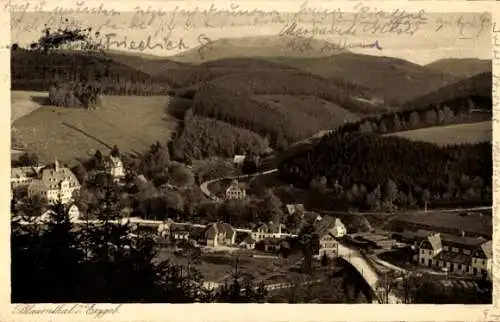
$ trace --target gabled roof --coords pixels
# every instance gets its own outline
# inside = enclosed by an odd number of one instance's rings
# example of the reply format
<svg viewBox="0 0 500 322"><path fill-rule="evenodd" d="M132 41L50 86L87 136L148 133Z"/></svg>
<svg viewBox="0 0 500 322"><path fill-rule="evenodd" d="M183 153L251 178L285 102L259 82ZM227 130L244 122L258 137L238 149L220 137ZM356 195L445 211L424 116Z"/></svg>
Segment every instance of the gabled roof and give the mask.
<svg viewBox="0 0 500 322"><path fill-rule="evenodd" d="M114 166L118 166L122 165L122 160L118 157L113 156L111 155L107 155L104 160L106 164L110 164Z"/></svg>
<svg viewBox="0 0 500 322"><path fill-rule="evenodd" d="M428 236L423 242L423 244L426 240L430 244L432 249L434 252L438 252L442 250L442 242L441 237L439 233Z"/></svg>
<svg viewBox="0 0 500 322"><path fill-rule="evenodd" d="M29 166L25 167L17 167L11 168L11 178L31 177L33 177L37 175L39 171L43 168L43 166L31 167L33 166Z"/></svg>
<svg viewBox="0 0 500 322"><path fill-rule="evenodd" d="M305 210L304 205L302 204L287 204L286 206L287 210L290 215L295 213L298 212L304 212Z"/></svg>
<svg viewBox="0 0 500 322"><path fill-rule="evenodd" d="M49 167L45 167L47 168L42 169L39 178L34 180L32 184L42 184L45 188L50 190L59 189L62 182L64 181L68 182L70 188L76 187L80 186L78 180L71 170L65 167L55 168Z"/></svg>
<svg viewBox="0 0 500 322"><path fill-rule="evenodd" d="M322 219L321 215L315 212L308 211L304 211L302 215L302 219L303 218L305 222L313 224L312 223L319 219L320 220Z"/></svg>
<svg viewBox="0 0 500 322"><path fill-rule="evenodd" d="M246 157L245 155L235 155L233 161L234 163L239 164L243 163L245 161Z"/></svg>
<svg viewBox="0 0 500 322"><path fill-rule="evenodd" d="M244 189L240 183L236 180L232 180L231 184L230 184L226 190L226 192L230 190L239 189L243 190Z"/></svg>
<svg viewBox="0 0 500 322"><path fill-rule="evenodd" d="M225 223L213 223L207 228L205 233L206 237L211 239L216 237L216 235L225 233L227 238L232 238L234 233L235 234L236 234L236 230L229 224Z"/></svg>
<svg viewBox="0 0 500 322"><path fill-rule="evenodd" d="M339 218L332 217L327 215L328 216L325 216L319 221L315 224L316 232L318 235L320 239L331 232L329 231L337 225L342 223Z"/></svg>
<svg viewBox="0 0 500 322"><path fill-rule="evenodd" d="M491 240L486 242L481 245L481 249L482 249L485 255L488 259L492 259L492 242Z"/></svg>

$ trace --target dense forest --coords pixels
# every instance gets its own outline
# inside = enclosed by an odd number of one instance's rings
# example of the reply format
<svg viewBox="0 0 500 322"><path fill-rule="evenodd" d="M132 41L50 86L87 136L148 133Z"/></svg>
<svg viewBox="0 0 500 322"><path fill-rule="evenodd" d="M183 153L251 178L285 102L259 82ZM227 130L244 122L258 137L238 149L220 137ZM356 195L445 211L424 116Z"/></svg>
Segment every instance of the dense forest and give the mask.
<svg viewBox="0 0 500 322"><path fill-rule="evenodd" d="M259 135L248 130L232 126L233 125L217 120L203 117L193 116L184 120L185 125L181 134L173 144L173 151L175 157L183 160L188 159L203 159L214 156L231 157L237 154L253 154L260 155L266 152L269 144Z"/></svg>
<svg viewBox="0 0 500 322"><path fill-rule="evenodd" d="M74 52L60 51L47 53L19 48L11 51L12 90L48 91L55 83L78 82L83 82L91 84L103 94L128 95L160 95L165 94L170 86L165 80L155 79L148 75L125 65L118 64L105 55L80 52Z"/></svg>
<svg viewBox="0 0 500 322"><path fill-rule="evenodd" d="M415 142L395 137L383 137L371 134L346 134L334 133L324 137L322 141L312 149L287 158L279 166L281 176L287 181L302 187L326 191L334 191L355 203L372 208L379 208L382 202L403 207L413 203L423 204L435 200L455 201L460 200L473 200L478 201L491 200L492 174L492 148L490 143L451 146L442 148L429 143Z"/></svg>

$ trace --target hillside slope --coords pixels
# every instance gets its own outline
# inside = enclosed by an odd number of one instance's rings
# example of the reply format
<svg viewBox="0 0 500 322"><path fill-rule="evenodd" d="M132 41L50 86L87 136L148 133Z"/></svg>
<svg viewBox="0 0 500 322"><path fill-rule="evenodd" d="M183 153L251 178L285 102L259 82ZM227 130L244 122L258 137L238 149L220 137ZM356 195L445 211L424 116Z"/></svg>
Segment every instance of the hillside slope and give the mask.
<svg viewBox="0 0 500 322"><path fill-rule="evenodd" d="M372 96L382 99L389 105L398 105L403 102L426 93L437 87L440 87L454 81L454 77L408 61L391 57L382 57L351 53L340 53L340 54L327 57L319 57L302 59L288 58L280 58L275 61L295 67L330 80L341 80L362 86L371 90Z"/></svg>
<svg viewBox="0 0 500 322"><path fill-rule="evenodd" d="M426 67L454 76L458 78L467 78L481 73L492 72L492 60L469 58L458 58L456 59L452 58L448 58L446 59L441 59L426 65Z"/></svg>
<svg viewBox="0 0 500 322"><path fill-rule="evenodd" d="M484 142L491 142L493 138L492 135L492 121L484 121L486 122L481 122L440 126L426 128L415 130L392 133L391 135L409 139L415 141L420 141L438 144L443 146L456 144L460 144Z"/></svg>
<svg viewBox="0 0 500 322"><path fill-rule="evenodd" d="M492 72L485 72L459 81L440 88L432 92L409 101L404 104L404 109L412 109L433 105L445 104L449 105L460 104L472 104L471 108L475 109L490 110L492 109Z"/></svg>
<svg viewBox="0 0 500 322"><path fill-rule="evenodd" d="M28 150L36 153L43 161L50 161L56 157L65 161L70 161L80 157L85 157L88 153L97 149L105 151L116 144L124 152L139 153L157 141L163 142L167 141L177 125L176 121L165 113L169 98L166 96L135 97L131 96L102 96L102 108L90 112L86 110L77 108L56 108L48 106L44 106L16 120L12 125L16 127L15 140L26 146Z"/></svg>

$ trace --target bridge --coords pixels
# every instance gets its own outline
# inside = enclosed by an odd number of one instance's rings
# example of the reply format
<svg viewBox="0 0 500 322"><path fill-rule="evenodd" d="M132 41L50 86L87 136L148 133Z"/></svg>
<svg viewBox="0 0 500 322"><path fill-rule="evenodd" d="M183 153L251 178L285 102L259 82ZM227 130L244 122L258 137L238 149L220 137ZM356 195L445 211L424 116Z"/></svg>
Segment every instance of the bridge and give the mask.
<svg viewBox="0 0 500 322"><path fill-rule="evenodd" d="M397 271L395 268L391 268L379 263L379 267L370 259L358 250L339 242L338 245L338 256L353 266L360 274L367 283L368 284L378 303L383 303L388 302L388 304L392 304L403 303L402 299L392 292L390 290L388 295L384 294L385 290L381 289L381 275L391 270Z"/></svg>

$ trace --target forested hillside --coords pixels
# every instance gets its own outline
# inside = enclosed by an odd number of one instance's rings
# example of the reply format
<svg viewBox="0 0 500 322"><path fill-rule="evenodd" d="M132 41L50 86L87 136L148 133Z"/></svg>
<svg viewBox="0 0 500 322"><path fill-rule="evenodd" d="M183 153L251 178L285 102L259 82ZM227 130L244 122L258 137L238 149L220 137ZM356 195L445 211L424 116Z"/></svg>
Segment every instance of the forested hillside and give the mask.
<svg viewBox="0 0 500 322"><path fill-rule="evenodd" d="M99 53L93 54L81 52L71 52L59 51L48 54L41 52L19 49L11 51L12 90L47 91L56 83L83 82L90 84L99 89L102 94L129 95L160 95L165 94L170 86L167 81L159 79L124 65L114 62L111 58Z"/></svg>
<svg viewBox="0 0 500 322"><path fill-rule="evenodd" d="M459 59L457 58L449 58L445 59L441 59L426 65L426 67L460 78L465 78L473 76L477 74L488 72L492 72L492 63L491 59L486 59L464 58Z"/></svg>
<svg viewBox="0 0 500 322"><path fill-rule="evenodd" d="M324 57L317 57L304 59L290 58L280 58L276 61L322 77L328 80L340 80L369 89L370 96L382 100L386 105L396 107L405 102L427 93L432 90L456 81L455 77L427 67L418 65L405 60L392 57L375 56L352 53L341 53L341 54Z"/></svg>
<svg viewBox="0 0 500 322"><path fill-rule="evenodd" d="M355 198L365 201L369 199L384 200L386 194L390 194L390 202L402 206L407 206L411 201L420 203L436 200L491 200L492 168L492 152L490 143L442 147L428 143L412 142L406 139L366 134L343 134L335 133L325 137L319 144L312 149L287 158L279 166L281 175L286 181L305 188L321 185L325 188L335 189L335 191L354 191ZM359 190L365 191L365 195L360 195Z"/></svg>
<svg viewBox="0 0 500 322"><path fill-rule="evenodd" d="M492 106L492 100L491 96L492 90L492 72L485 72L467 78L440 88L427 94L413 100L408 101L403 105L407 109L413 109L427 106L431 104L435 105L440 104L451 104L458 103L465 99L469 99L473 109L491 110Z"/></svg>
<svg viewBox="0 0 500 322"><path fill-rule="evenodd" d="M252 154L259 155L265 153L268 147L268 142L257 134L251 131L233 126L232 125L218 120L196 116L185 118L185 126L180 136L175 141L173 145L174 157L181 159L203 159L215 156L232 157L236 154Z"/></svg>

